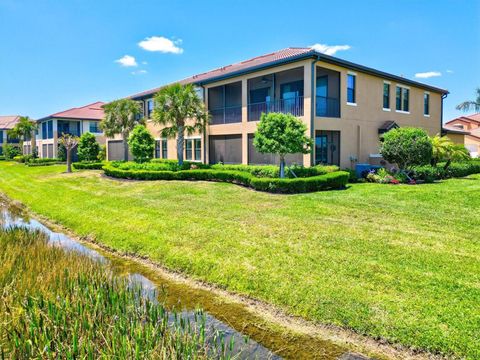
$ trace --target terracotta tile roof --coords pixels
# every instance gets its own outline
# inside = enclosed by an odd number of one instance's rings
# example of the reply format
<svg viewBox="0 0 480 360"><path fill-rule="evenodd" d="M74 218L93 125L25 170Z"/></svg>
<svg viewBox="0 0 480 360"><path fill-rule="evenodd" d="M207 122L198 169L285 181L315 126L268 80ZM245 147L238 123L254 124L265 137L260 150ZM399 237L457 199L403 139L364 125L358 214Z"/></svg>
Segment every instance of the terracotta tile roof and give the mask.
<svg viewBox="0 0 480 360"><path fill-rule="evenodd" d="M258 66L264 65L275 62L285 60L309 53L309 52L314 53L314 50L310 48L294 48L292 47L260 56L233 64L225 66L189 77L177 82L184 84L199 82L227 75ZM135 98L156 93L164 86L159 87L142 92L129 96L129 98Z"/></svg>
<svg viewBox="0 0 480 360"><path fill-rule="evenodd" d="M286 62L314 57L322 61L342 66L396 81L426 89L444 94L448 94L448 91L401 77L360 65L331 56L320 53L309 47L292 47L288 48L222 67L209 71L195 75L179 81L178 82L182 84L193 83L203 83L216 81L225 77L231 77L261 68L272 66ZM127 97L136 99L149 96L156 93L163 87L169 85L167 84L162 86L135 94Z"/></svg>
<svg viewBox="0 0 480 360"><path fill-rule="evenodd" d="M81 119L86 119L99 120L103 119L104 115L104 111L102 107L105 103L103 102L94 102L96 103L89 104L81 107L73 108L52 114L40 120L47 118L60 118Z"/></svg>
<svg viewBox="0 0 480 360"><path fill-rule="evenodd" d="M0 116L0 129L12 129L19 120L20 116L18 115L12 115L10 116Z"/></svg>
<svg viewBox="0 0 480 360"><path fill-rule="evenodd" d="M472 122L480 124L480 113L478 113L476 114L462 116L452 119L445 123L445 125L448 125L452 123L457 121L470 122L470 123Z"/></svg>

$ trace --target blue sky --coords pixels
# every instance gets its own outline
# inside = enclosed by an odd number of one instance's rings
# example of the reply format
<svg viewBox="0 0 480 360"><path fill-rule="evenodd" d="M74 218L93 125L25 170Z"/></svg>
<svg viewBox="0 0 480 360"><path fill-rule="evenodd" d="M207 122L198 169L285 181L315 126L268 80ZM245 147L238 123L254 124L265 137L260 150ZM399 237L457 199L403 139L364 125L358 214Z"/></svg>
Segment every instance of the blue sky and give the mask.
<svg viewBox="0 0 480 360"><path fill-rule="evenodd" d="M455 105L464 100L474 98L474 89L480 85L480 0L428 1L408 0L386 1L181 1L37 0L33 1L0 0L0 115L22 114L37 118L62 110L100 100L106 101L162 85L204 71L291 46L309 46L314 44L345 45L350 49L335 52L337 57L447 89L451 92L445 102L445 120L457 116ZM431 72L439 76L415 79L415 74ZM125 56L123 63L115 62Z"/></svg>

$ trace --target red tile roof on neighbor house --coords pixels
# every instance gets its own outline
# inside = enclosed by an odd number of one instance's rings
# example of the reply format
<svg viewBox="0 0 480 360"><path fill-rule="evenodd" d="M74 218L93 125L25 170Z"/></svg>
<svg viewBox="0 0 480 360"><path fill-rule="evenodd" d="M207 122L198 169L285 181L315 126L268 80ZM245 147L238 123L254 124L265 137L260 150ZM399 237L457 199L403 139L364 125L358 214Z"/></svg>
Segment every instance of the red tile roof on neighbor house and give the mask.
<svg viewBox="0 0 480 360"><path fill-rule="evenodd" d="M102 120L104 116L104 111L102 107L105 103L103 102L94 102L96 103L89 104L81 107L73 108L59 112L53 114L39 120L43 120L47 118L58 118L77 119L98 120Z"/></svg>
<svg viewBox="0 0 480 360"><path fill-rule="evenodd" d="M20 117L19 115L13 115L9 116L0 116L0 129L4 129L8 130L13 128L18 121L19 121Z"/></svg>
<svg viewBox="0 0 480 360"><path fill-rule="evenodd" d="M240 74L258 69L298 60L310 58L316 58L323 61L374 74L398 81L445 94L449 92L448 91L404 78L360 65L321 53L309 47L291 47L243 61L198 74L179 81L180 84L195 83L200 84L217 80L226 77L232 77ZM128 96L128 98L141 98L158 92L164 85L159 87Z"/></svg>

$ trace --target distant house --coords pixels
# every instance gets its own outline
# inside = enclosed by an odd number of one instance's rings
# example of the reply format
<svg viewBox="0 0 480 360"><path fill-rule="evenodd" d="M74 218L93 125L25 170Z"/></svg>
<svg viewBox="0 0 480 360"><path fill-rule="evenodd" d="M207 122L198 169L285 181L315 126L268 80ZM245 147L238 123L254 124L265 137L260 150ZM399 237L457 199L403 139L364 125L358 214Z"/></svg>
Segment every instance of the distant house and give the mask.
<svg viewBox="0 0 480 360"><path fill-rule="evenodd" d="M18 122L21 116L17 115L12 115L10 116L0 116L0 155L3 155L4 151L4 147L7 143L10 144L18 144L19 140L17 139L9 138L7 133L9 129L10 130L14 128L14 127Z"/></svg>
<svg viewBox="0 0 480 360"><path fill-rule="evenodd" d="M444 131L449 138L454 142L463 144L469 151L472 157L480 157L480 113L476 114L462 116L449 121L444 126Z"/></svg>
<svg viewBox="0 0 480 360"><path fill-rule="evenodd" d="M54 158L58 156L58 139L64 134L70 134L76 136L80 136L84 133L89 132L96 135L98 142L104 144L105 140L104 134L100 128L100 121L103 119L104 113L102 106L104 102L97 102L80 107L73 108L53 114L38 120L38 126L37 145L39 157L44 158Z"/></svg>

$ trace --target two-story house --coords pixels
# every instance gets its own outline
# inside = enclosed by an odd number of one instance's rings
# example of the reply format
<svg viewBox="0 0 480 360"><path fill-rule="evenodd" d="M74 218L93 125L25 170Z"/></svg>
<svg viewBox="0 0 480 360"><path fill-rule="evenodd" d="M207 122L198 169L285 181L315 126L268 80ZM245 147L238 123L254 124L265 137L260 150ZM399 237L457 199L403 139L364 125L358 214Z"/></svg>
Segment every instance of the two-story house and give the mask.
<svg viewBox="0 0 480 360"><path fill-rule="evenodd" d="M0 116L0 155L4 155L4 146L7 144L18 145L20 139L14 138L10 138L8 135L8 131L14 128L20 119L20 115L13 115L11 116Z"/></svg>
<svg viewBox="0 0 480 360"><path fill-rule="evenodd" d="M100 121L103 119L104 113L102 106L104 102L96 102L81 107L73 108L53 114L38 120L38 133L36 139L39 157L44 158L54 158L58 156L58 139L64 134L70 134L76 136L81 136L84 132L89 132L96 135L98 143L105 144L105 138L100 127Z"/></svg>
<svg viewBox="0 0 480 360"><path fill-rule="evenodd" d="M179 82L195 84L211 115L211 121L204 133L185 137L185 160L209 163L270 164L279 162L273 155L259 153L253 145L253 136L262 113L275 112L290 113L299 118L306 124L308 133L314 140L314 146L309 154L295 154L288 157L287 162L308 166L316 164L336 164L343 168L352 167L359 162L378 161L379 146L382 133L394 127L412 126L424 128L431 136L440 133L442 128L442 100L449 93L445 90L400 77L320 53L310 48L289 48L192 76ZM159 137L160 128L149 119L153 109L153 97L160 87L129 97L142 102L148 127L157 140L155 157L176 159L176 139L163 139ZM113 160L117 154L123 154L120 141L107 145L109 159Z"/></svg>

